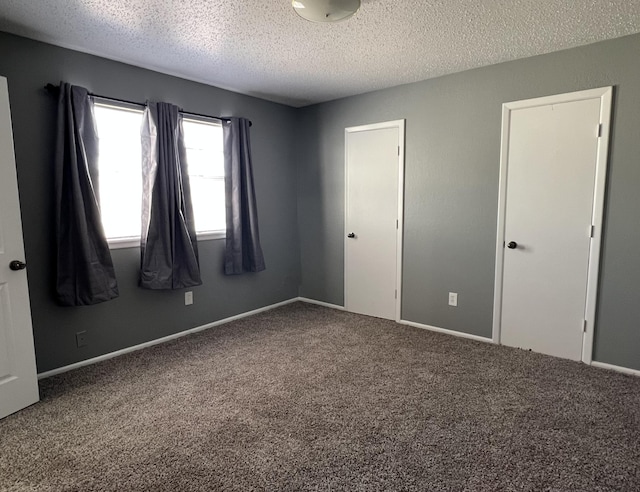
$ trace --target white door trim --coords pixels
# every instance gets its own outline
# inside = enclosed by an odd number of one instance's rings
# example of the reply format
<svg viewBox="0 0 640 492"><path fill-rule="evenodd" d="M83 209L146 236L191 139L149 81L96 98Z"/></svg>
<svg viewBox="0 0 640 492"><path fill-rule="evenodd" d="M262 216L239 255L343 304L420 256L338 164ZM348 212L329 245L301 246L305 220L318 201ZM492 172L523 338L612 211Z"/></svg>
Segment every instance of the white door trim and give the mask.
<svg viewBox="0 0 640 492"><path fill-rule="evenodd" d="M585 317L587 324L583 338L582 361L591 365L593 348L595 315L597 299L604 203L610 130L610 121L613 87L604 87L594 89L506 103L502 104L502 126L497 227L493 321L493 329L492 336L494 343L500 343L502 302L502 293L505 229L508 146L511 110L600 98L600 137L598 141L592 222L594 229L590 247L587 283Z"/></svg>
<svg viewBox="0 0 640 492"><path fill-rule="evenodd" d="M397 210L398 223L396 241L397 250L396 259L396 288L397 292L395 314L395 321L401 321L402 269L403 234L404 198L404 165L405 143L405 119L377 123L345 128L345 155L344 160L345 164L344 213L344 301L345 310L348 306L347 271L347 241L348 185L348 172L347 163L348 155L347 138L349 133L391 128L397 128L399 137L398 146L399 146L398 161L398 212Z"/></svg>

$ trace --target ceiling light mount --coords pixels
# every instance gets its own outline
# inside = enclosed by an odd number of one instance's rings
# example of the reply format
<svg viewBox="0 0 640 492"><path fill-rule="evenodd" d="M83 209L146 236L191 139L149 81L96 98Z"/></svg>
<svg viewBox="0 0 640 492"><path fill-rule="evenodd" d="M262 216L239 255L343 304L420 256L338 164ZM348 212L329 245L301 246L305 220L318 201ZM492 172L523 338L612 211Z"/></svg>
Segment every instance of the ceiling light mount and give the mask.
<svg viewBox="0 0 640 492"><path fill-rule="evenodd" d="M292 5L297 14L303 18L312 22L324 23L329 22L338 22L352 17L359 9L361 4L361 0L293 0Z"/></svg>

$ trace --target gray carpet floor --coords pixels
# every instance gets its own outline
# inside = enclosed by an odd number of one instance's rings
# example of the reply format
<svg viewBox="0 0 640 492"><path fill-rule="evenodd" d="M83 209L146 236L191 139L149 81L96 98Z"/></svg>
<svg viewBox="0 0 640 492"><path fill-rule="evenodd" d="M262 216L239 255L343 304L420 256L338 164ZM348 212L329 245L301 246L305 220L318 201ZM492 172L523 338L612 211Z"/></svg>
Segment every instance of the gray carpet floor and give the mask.
<svg viewBox="0 0 640 492"><path fill-rule="evenodd" d="M538 354L428 332L387 321L296 303L171 342L41 381L42 402L0 421L0 491L322 491L463 490L474 491L521 490L640 491L640 379Z"/></svg>

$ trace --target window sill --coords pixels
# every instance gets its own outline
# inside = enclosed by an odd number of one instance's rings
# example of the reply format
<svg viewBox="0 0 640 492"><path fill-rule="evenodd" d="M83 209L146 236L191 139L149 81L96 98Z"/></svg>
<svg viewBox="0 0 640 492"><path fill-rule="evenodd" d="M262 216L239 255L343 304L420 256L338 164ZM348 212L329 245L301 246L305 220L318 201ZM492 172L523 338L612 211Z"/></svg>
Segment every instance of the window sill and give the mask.
<svg viewBox="0 0 640 492"><path fill-rule="evenodd" d="M138 247L140 246L140 237L129 237L127 238L115 238L107 240L109 249L120 249Z"/></svg>
<svg viewBox="0 0 640 492"><path fill-rule="evenodd" d="M205 232L197 233L197 239L198 241L207 240L213 240L222 239L226 238L226 231L222 230L220 231L209 231Z"/></svg>
<svg viewBox="0 0 640 492"><path fill-rule="evenodd" d="M108 239L108 243L109 249L140 248L140 237L127 237L125 238L118 238ZM223 239L226 237L226 231L209 231L207 232L197 233L197 240L201 241Z"/></svg>

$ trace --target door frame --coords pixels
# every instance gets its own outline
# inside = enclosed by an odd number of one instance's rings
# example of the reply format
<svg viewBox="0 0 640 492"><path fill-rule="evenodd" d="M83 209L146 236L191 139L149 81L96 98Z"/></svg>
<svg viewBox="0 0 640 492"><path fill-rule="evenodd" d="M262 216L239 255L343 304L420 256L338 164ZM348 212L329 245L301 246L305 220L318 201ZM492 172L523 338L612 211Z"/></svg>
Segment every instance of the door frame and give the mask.
<svg viewBox="0 0 640 492"><path fill-rule="evenodd" d="M593 89L505 103L502 106L502 120L497 229L495 267L495 279L492 338L494 343L500 344L502 305L506 204L506 193L508 173L508 148L511 114L513 110L592 99L600 99L600 115L599 128L594 128L594 132L599 132L596 163L596 176L594 186L592 217L592 236L589 253L585 311L586 328L583 335L582 354L582 362L591 364L593 352L594 330L598 288L604 205L608 159L608 153L611 125L611 114L613 86Z"/></svg>
<svg viewBox="0 0 640 492"><path fill-rule="evenodd" d="M398 188L397 192L398 202L398 208L397 212L398 224L396 231L396 287L397 293L395 301L395 321L401 320L402 270L403 234L404 226L404 170L405 140L405 119L400 119L372 124L368 124L345 128L344 139L345 144L344 167L345 178L344 203L344 308L348 310L347 246L348 192L349 188L348 173L348 135L352 133L391 128L398 128Z"/></svg>

